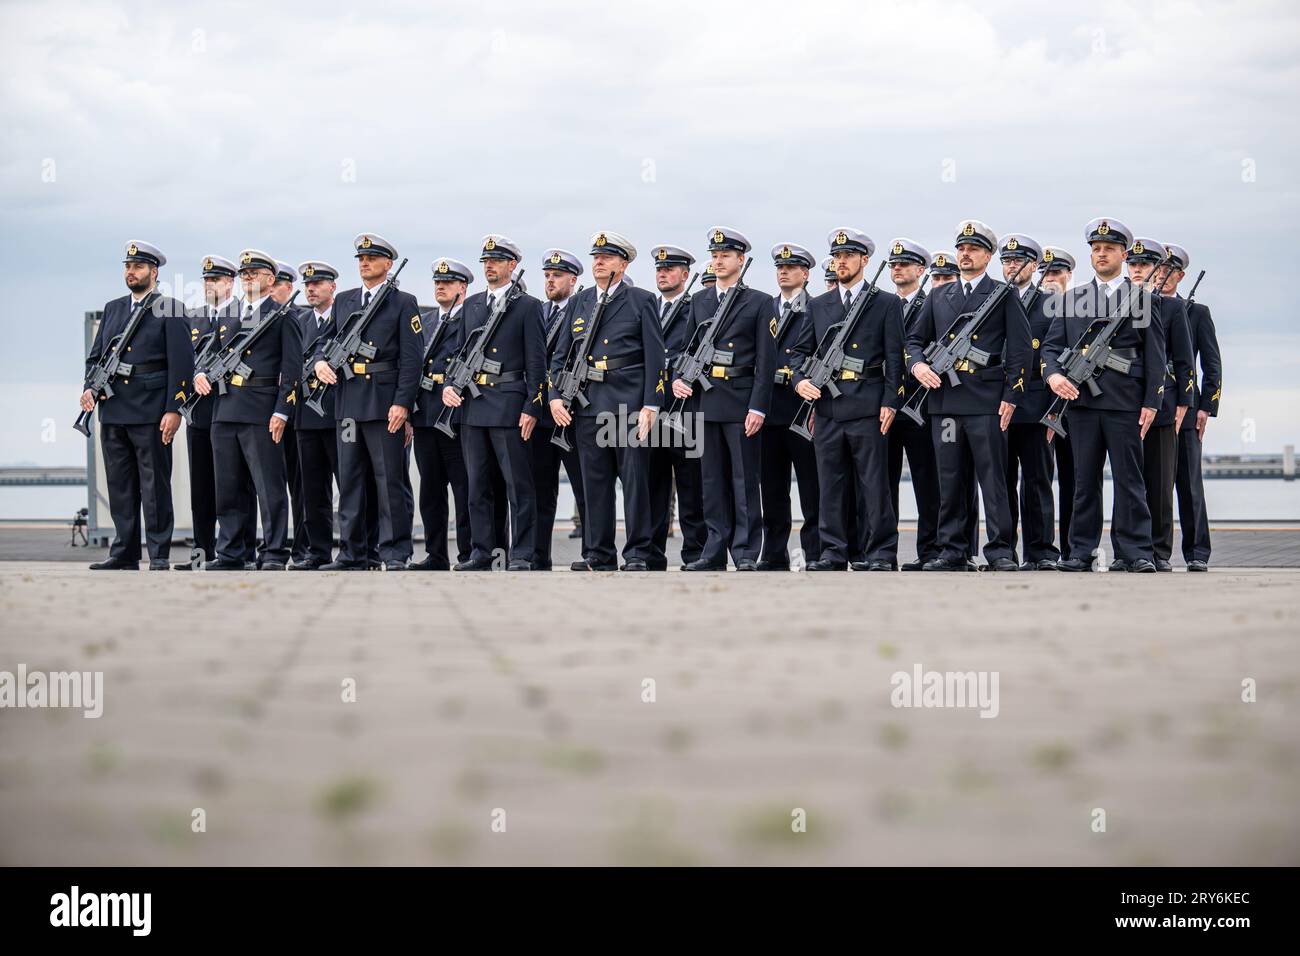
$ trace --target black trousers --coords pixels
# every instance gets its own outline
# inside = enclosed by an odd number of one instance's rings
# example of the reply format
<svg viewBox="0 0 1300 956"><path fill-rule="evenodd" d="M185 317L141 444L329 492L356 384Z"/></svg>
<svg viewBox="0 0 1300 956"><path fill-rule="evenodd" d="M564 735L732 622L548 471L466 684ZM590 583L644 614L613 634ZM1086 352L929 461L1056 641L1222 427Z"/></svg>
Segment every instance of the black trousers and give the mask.
<svg viewBox="0 0 1300 956"><path fill-rule="evenodd" d="M707 536L701 558L712 563L725 563L729 552L734 561L760 559L763 531L760 482L762 431L747 439L742 422L705 422L703 426L701 467L703 482L703 500Z"/></svg>
<svg viewBox="0 0 1300 956"><path fill-rule="evenodd" d="M702 473L698 446L687 449L674 434L660 430L660 446L650 448L648 453L650 509L653 521L651 557L647 562L651 568L664 569L667 565L667 542L674 481L676 485L678 523L681 539L680 557L683 564L697 560L703 552L707 534L704 518ZM663 428L657 420L654 428Z"/></svg>
<svg viewBox="0 0 1300 956"><path fill-rule="evenodd" d="M1107 455L1110 460L1113 490L1112 530L1111 537L1116 557L1130 562L1141 558L1152 560L1151 520L1143 475L1143 452L1137 411L1109 411L1075 407L1070 409L1068 422L1075 460L1075 494L1070 547L1072 557L1087 561L1100 544L1103 522L1102 478Z"/></svg>
<svg viewBox="0 0 1300 956"><path fill-rule="evenodd" d="M1023 552L1025 561L1032 562L1043 560L1057 561L1061 555L1055 544L1055 518L1053 497L1051 448L1046 439L1047 428L1039 423L1011 423L1006 434L1008 447L1006 479L1011 521L1013 552L1017 546L1017 525L1023 526L1024 543Z"/></svg>
<svg viewBox="0 0 1300 956"><path fill-rule="evenodd" d="M1062 559L1068 559L1072 557L1069 544L1075 491L1075 468L1073 448L1070 438L1056 435L1050 444L1055 461L1058 490L1059 534L1059 546Z"/></svg>
<svg viewBox="0 0 1300 956"><path fill-rule="evenodd" d="M115 533L109 554L110 559L137 564L141 559L141 514L143 514L147 551L151 560L168 560L174 524L174 516L171 492L172 448L163 444L158 424L100 425L101 447L109 496L109 505Z"/></svg>
<svg viewBox="0 0 1300 956"><path fill-rule="evenodd" d="M335 429L296 429L297 447L297 459L300 469L303 516L301 525L295 526L295 550L302 538L303 555L319 563L328 563L332 560L334 531L333 485L338 469L337 437ZM296 554L295 561L302 559Z"/></svg>
<svg viewBox="0 0 1300 956"><path fill-rule="evenodd" d="M889 448L889 472L890 494L896 516L899 512L901 475L904 452L907 457L913 493L918 511L917 536L917 555L920 560L927 561L939 556L937 541L938 516L940 495L937 461L929 425L920 426L900 415L895 417L888 434Z"/></svg>
<svg viewBox="0 0 1300 956"><path fill-rule="evenodd" d="M1151 520L1152 549L1154 558L1168 561L1172 554L1174 489L1178 458L1178 437L1173 423L1168 425L1151 427L1143 444L1143 473L1147 504ZM1118 554L1118 548L1112 527L1112 545Z"/></svg>
<svg viewBox="0 0 1300 956"><path fill-rule="evenodd" d="M509 505L511 532L509 560L533 561L536 542L536 502L529 452L517 426L490 427L462 425L460 431L468 488L468 504L471 529L471 559L478 561L492 560L494 549L505 547L498 525L501 509L496 499L496 484L492 471L494 465L504 478Z"/></svg>
<svg viewBox="0 0 1300 956"><path fill-rule="evenodd" d="M413 441L415 458L420 476L419 507L425 535L425 551L432 559L435 567L446 571L450 567L447 532L448 524L448 487L450 487L455 503L457 562L468 560L471 550L468 481L460 438L450 438L433 427L415 427Z"/></svg>
<svg viewBox="0 0 1300 956"><path fill-rule="evenodd" d="M340 539L339 561L360 562L367 560L369 552L369 534L375 534L379 561L406 561L411 555L412 515L403 432L389 433L386 420L352 422L349 429L336 429L336 441L338 466ZM373 496L366 484L367 468L374 475ZM371 508L374 514L373 523L366 514Z"/></svg>
<svg viewBox="0 0 1300 956"><path fill-rule="evenodd" d="M305 560L310 553L304 530L304 511L305 503L302 488L302 479L295 428L290 421L286 425L281 444L284 450L286 466L286 477L290 501L291 531L290 539L292 556L295 561Z"/></svg>
<svg viewBox="0 0 1300 956"><path fill-rule="evenodd" d="M216 501L218 516L217 555L221 560L249 560L248 543L254 532L255 514L260 510L264 546L261 559L285 563L289 560L288 535L288 502L283 449L273 441L265 423L258 424L214 422L211 433L216 470ZM255 493L256 510L248 499L247 478L250 474Z"/></svg>
<svg viewBox="0 0 1300 956"><path fill-rule="evenodd" d="M1006 479L1007 442L997 414L966 415L945 414L931 416L931 427L941 487L938 540L941 556L949 560L965 559L973 552L972 523L977 527L978 515L972 490L977 485L983 501L987 538L983 551L987 561L1015 557Z"/></svg>
<svg viewBox="0 0 1300 956"><path fill-rule="evenodd" d="M587 506L582 515L584 542L589 549L587 559L592 565L608 567L617 564L616 535L616 480L622 486L626 540L623 552L624 559L645 561L649 567L653 559L651 539L655 525L650 503L649 472L650 448L646 445L627 446L623 441L610 441L610 434L627 435L626 422L610 430L608 423L609 414L595 416L576 417L572 429L577 441Z"/></svg>
<svg viewBox="0 0 1300 956"><path fill-rule="evenodd" d="M212 561L215 557L216 513L216 478L210 429L191 426L187 424L185 428L190 487L190 497L194 546L204 561Z"/></svg>
<svg viewBox="0 0 1300 956"><path fill-rule="evenodd" d="M800 535L800 546L807 561L819 560L822 548L819 525L819 483L815 445L794 433L786 425L765 425L761 432L761 468L760 479L763 529L762 559L781 565L789 565L788 543L792 525L792 515L790 491L792 468L797 484L803 519Z"/></svg>
<svg viewBox="0 0 1300 956"><path fill-rule="evenodd" d="M1187 427L1178 433L1178 446L1176 483L1182 551L1185 561L1200 560L1208 562L1211 554L1211 543L1202 474L1202 442L1194 427ZM1195 415L1194 409L1187 414Z"/></svg>
<svg viewBox="0 0 1300 956"><path fill-rule="evenodd" d="M880 422L877 416L841 422L819 416L814 429L814 443L820 492L819 525L822 559L843 562L854 559L851 534L845 517L846 489L857 500L859 526L868 533L862 559L896 562L898 541L897 518L889 492L889 437L880 434Z"/></svg>
<svg viewBox="0 0 1300 956"><path fill-rule="evenodd" d="M559 473L562 465L567 473L579 515L585 515L585 495L577 446L566 452L550 441L554 428L538 426L526 444L530 457L536 500L536 543L533 561L534 570L549 570L553 567L552 551L554 526L559 490ZM588 548L585 516L582 520L583 541L582 554L586 556Z"/></svg>

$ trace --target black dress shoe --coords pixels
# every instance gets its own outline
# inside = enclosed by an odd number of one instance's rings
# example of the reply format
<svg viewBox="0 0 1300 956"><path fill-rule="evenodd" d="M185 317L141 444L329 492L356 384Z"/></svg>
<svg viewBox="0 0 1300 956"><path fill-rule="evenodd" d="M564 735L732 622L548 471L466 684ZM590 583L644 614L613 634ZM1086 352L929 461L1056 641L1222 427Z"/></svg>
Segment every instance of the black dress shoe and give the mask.
<svg viewBox="0 0 1300 956"><path fill-rule="evenodd" d="M573 562L570 566L570 571L579 571L583 572L591 570L591 569L585 559L580 559Z"/></svg>
<svg viewBox="0 0 1300 956"><path fill-rule="evenodd" d="M647 562L647 570L650 572L667 572L667 562L659 563L655 563Z"/></svg>
<svg viewBox="0 0 1300 956"><path fill-rule="evenodd" d="M186 571L193 570L192 564L185 562L179 562L172 565L172 569L178 571Z"/></svg>
<svg viewBox="0 0 1300 956"><path fill-rule="evenodd" d="M402 572L408 569L407 561L401 560L388 560L383 563L383 570L387 572Z"/></svg>
<svg viewBox="0 0 1300 956"><path fill-rule="evenodd" d="M637 559L630 559L624 563L622 570L626 572L645 572L649 570L645 561Z"/></svg>
<svg viewBox="0 0 1300 956"><path fill-rule="evenodd" d="M902 572L922 571L926 560L919 558L918 559L904 563L901 567Z"/></svg>
<svg viewBox="0 0 1300 956"><path fill-rule="evenodd" d="M979 570L976 559L972 556L966 558L965 562L966 564L966 571L975 572Z"/></svg>
<svg viewBox="0 0 1300 956"><path fill-rule="evenodd" d="M149 571L166 571L170 570L170 563L165 559L151 559L149 565Z"/></svg>
<svg viewBox="0 0 1300 956"><path fill-rule="evenodd" d="M553 565L549 562L543 563L535 560L532 564L532 571L548 572L553 570Z"/></svg>
<svg viewBox="0 0 1300 956"><path fill-rule="evenodd" d="M218 558L203 565L205 571L243 571L248 570L248 563L241 560L233 559L224 559Z"/></svg>
<svg viewBox="0 0 1300 956"><path fill-rule="evenodd" d="M757 562L756 570L764 572L789 572L789 563L788 559L783 562L764 558Z"/></svg>
<svg viewBox="0 0 1300 956"><path fill-rule="evenodd" d="M863 562L852 562L853 571L878 572L894 572L898 570L896 563L880 559Z"/></svg>
<svg viewBox="0 0 1300 956"><path fill-rule="evenodd" d="M1131 573L1156 573L1156 567L1151 561L1144 558L1139 558L1130 563L1128 570Z"/></svg>
<svg viewBox="0 0 1300 956"><path fill-rule="evenodd" d="M1169 573L1173 571L1173 567L1170 561L1166 559L1157 558L1154 563L1157 571L1162 572Z"/></svg>
<svg viewBox="0 0 1300 956"><path fill-rule="evenodd" d="M1197 559L1187 563L1187 572L1208 572L1208 562Z"/></svg>
<svg viewBox="0 0 1300 956"><path fill-rule="evenodd" d="M1016 572L1020 570L1020 566L1014 558L1006 557L1001 557L989 562L986 566L987 570L998 572Z"/></svg>
<svg viewBox="0 0 1300 956"><path fill-rule="evenodd" d="M251 571L255 571L259 569L260 565L258 561L253 560L243 562L242 570Z"/></svg>
<svg viewBox="0 0 1300 956"><path fill-rule="evenodd" d="M1063 559L1057 563L1056 567L1058 571L1067 572L1092 572L1092 564L1091 560L1086 561L1076 558Z"/></svg>
<svg viewBox="0 0 1300 956"><path fill-rule="evenodd" d="M820 559L806 564L806 570L810 572L837 571L845 571L848 567L848 563L826 559Z"/></svg>
<svg viewBox="0 0 1300 956"><path fill-rule="evenodd" d="M523 571L533 571L532 561L520 559L510 560L507 566L507 570L512 572Z"/></svg>
<svg viewBox="0 0 1300 956"><path fill-rule="evenodd" d="M320 566L318 570L325 571L363 571L369 569L366 561L346 561L339 559Z"/></svg>
<svg viewBox="0 0 1300 956"><path fill-rule="evenodd" d="M317 571L321 564L313 559L305 559L302 561L295 560L289 565L288 570L293 571Z"/></svg>
<svg viewBox="0 0 1300 956"><path fill-rule="evenodd" d="M713 563L701 558L681 566L682 570L691 572L708 571L725 571L725 564Z"/></svg>
<svg viewBox="0 0 1300 956"><path fill-rule="evenodd" d="M382 568L383 564L381 560L373 558L367 558L367 566L368 570L378 570Z"/></svg>
<svg viewBox="0 0 1300 956"><path fill-rule="evenodd" d="M1057 568L1057 560L1049 559L1044 558L1037 561L1034 568L1039 571L1055 571Z"/></svg>
<svg viewBox="0 0 1300 956"><path fill-rule="evenodd" d="M973 562L968 559L962 558L950 559L939 557L926 562L923 566L923 571L930 572L965 572L973 570Z"/></svg>
<svg viewBox="0 0 1300 956"><path fill-rule="evenodd" d="M453 569L454 571L465 572L492 571L492 560L489 558L476 560L472 559L457 563Z"/></svg>
<svg viewBox="0 0 1300 956"><path fill-rule="evenodd" d="M578 539L582 537L582 533L581 529L576 527L568 533L568 539Z"/></svg>
<svg viewBox="0 0 1300 956"><path fill-rule="evenodd" d="M263 561L259 568L260 571L285 571L285 564L277 561Z"/></svg>
<svg viewBox="0 0 1300 956"><path fill-rule="evenodd" d="M757 562L752 559L740 559L735 562L737 572L738 571L757 571L758 569Z"/></svg>
<svg viewBox="0 0 1300 956"><path fill-rule="evenodd" d="M1116 572L1126 572L1130 570L1129 562L1128 562L1121 558L1116 558L1109 564L1109 571Z"/></svg>

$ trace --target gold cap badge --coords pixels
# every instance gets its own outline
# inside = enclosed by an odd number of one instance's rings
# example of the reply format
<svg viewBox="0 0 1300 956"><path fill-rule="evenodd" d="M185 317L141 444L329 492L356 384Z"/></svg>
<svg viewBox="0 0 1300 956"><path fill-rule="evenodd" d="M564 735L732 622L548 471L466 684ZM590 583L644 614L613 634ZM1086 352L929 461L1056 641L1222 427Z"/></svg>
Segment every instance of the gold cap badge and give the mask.
<svg viewBox="0 0 1300 956"><path fill-rule="evenodd" d="M436 270L438 274L446 274L450 271L446 260L440 260Z"/></svg>
<svg viewBox="0 0 1300 956"><path fill-rule="evenodd" d="M249 252L244 252L241 258L241 264L247 265L251 263L252 259L252 254Z"/></svg>
<svg viewBox="0 0 1300 956"><path fill-rule="evenodd" d="M360 248L367 249L372 247L373 243L369 236L363 236L360 244Z"/></svg>
<svg viewBox="0 0 1300 956"><path fill-rule="evenodd" d="M792 257L792 253L791 249L789 245L784 245L780 251L780 256L784 259L788 259Z"/></svg>
<svg viewBox="0 0 1300 956"><path fill-rule="evenodd" d="M969 222L964 224L962 231L962 235L967 236L972 236L975 232L973 224Z"/></svg>
<svg viewBox="0 0 1300 956"><path fill-rule="evenodd" d="M1018 242L1015 238L1011 238L1007 240L1006 246L1007 250L1011 251L1015 251L1019 246Z"/></svg>
<svg viewBox="0 0 1300 956"><path fill-rule="evenodd" d="M835 240L836 244L841 245L847 243L848 238L845 232L841 231L837 235Z"/></svg>
<svg viewBox="0 0 1300 956"><path fill-rule="evenodd" d="M213 261L211 257L209 257L204 260L203 267L204 271L211 271L213 267Z"/></svg>
<svg viewBox="0 0 1300 956"><path fill-rule="evenodd" d="M137 255L138 250L136 245L133 241L128 247L127 254L132 256Z"/></svg>
<svg viewBox="0 0 1300 956"><path fill-rule="evenodd" d="M666 248L660 247L656 253L656 257L659 261L663 261L667 259L668 255Z"/></svg>
<svg viewBox="0 0 1300 956"><path fill-rule="evenodd" d="M896 241L892 248L892 254L896 255L900 255L904 250L901 242Z"/></svg>
<svg viewBox="0 0 1300 956"><path fill-rule="evenodd" d="M713 243L720 243L725 240L725 236L721 230L715 230L713 237Z"/></svg>
<svg viewBox="0 0 1300 956"><path fill-rule="evenodd" d="M607 238L606 234L602 232L598 234L595 240L595 245L599 246L603 246L607 244Z"/></svg>
<svg viewBox="0 0 1300 956"><path fill-rule="evenodd" d="M944 267L946 264L946 256L942 254L935 257L934 264L937 267Z"/></svg>
<svg viewBox="0 0 1300 956"><path fill-rule="evenodd" d="M554 252L551 256L549 261L553 264L559 264L561 261L561 257L558 252Z"/></svg>
<svg viewBox="0 0 1300 956"><path fill-rule="evenodd" d="M485 240L484 246L484 250L489 251L494 250L496 246L495 240L490 237Z"/></svg>
<svg viewBox="0 0 1300 956"><path fill-rule="evenodd" d="M316 270L314 266L309 264L305 268L303 271L303 277L308 278L314 276Z"/></svg>
<svg viewBox="0 0 1300 956"><path fill-rule="evenodd" d="M1110 229L1108 222L1109 221L1103 220L1100 224L1097 230L1098 234L1103 235L1109 234Z"/></svg>
<svg viewBox="0 0 1300 956"><path fill-rule="evenodd" d="M1053 261L1054 257L1053 251L1049 249L1044 252L1043 258L1045 262Z"/></svg>
<svg viewBox="0 0 1300 956"><path fill-rule="evenodd" d="M1143 243L1140 240L1134 243L1133 249L1133 253L1141 255L1145 252Z"/></svg>

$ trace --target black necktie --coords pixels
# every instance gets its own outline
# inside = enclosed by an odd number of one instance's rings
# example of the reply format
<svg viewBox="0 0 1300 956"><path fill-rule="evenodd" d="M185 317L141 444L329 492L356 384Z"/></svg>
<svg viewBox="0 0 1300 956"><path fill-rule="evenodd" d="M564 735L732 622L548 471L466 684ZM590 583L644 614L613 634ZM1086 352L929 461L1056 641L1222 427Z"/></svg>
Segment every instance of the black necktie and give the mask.
<svg viewBox="0 0 1300 956"><path fill-rule="evenodd" d="M671 303L665 299L662 303L660 316L661 322L666 318L671 306Z"/></svg>
<svg viewBox="0 0 1300 956"><path fill-rule="evenodd" d="M363 309L368 308L372 297L372 294L370 290L366 290L363 295Z"/></svg>
<svg viewBox="0 0 1300 956"><path fill-rule="evenodd" d="M487 299L487 308L489 313L491 313L494 307L496 297L495 294L490 293Z"/></svg>
<svg viewBox="0 0 1300 956"><path fill-rule="evenodd" d="M964 293L967 297L971 294L972 288L970 281L964 284Z"/></svg>
<svg viewBox="0 0 1300 956"><path fill-rule="evenodd" d="M785 301L782 306L781 311L783 320L789 315L792 309L792 301Z"/></svg>
<svg viewBox="0 0 1300 956"><path fill-rule="evenodd" d="M844 293L844 307L847 313L851 306L852 297L850 291L846 290Z"/></svg>
<svg viewBox="0 0 1300 956"><path fill-rule="evenodd" d="M558 310L557 306L555 302L549 303L549 308L547 316L547 325L551 324Z"/></svg>

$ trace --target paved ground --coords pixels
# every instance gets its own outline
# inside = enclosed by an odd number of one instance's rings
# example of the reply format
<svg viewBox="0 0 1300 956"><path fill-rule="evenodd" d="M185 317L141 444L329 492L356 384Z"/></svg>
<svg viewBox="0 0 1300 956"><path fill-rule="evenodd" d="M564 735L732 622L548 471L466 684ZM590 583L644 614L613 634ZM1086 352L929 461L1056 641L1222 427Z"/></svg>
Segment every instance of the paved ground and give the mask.
<svg viewBox="0 0 1300 956"><path fill-rule="evenodd" d="M65 563L0 564L0 671L102 669L105 715L89 720L66 710L0 710L0 864L697 863L1300 864L1300 573L1225 569L1209 575L805 575L347 574L92 574ZM913 669L999 672L998 716L983 720L975 710L893 708L891 675ZM1241 701L1243 679L1257 681L1257 702ZM206 833L191 832L193 810L206 811ZM791 832L795 808L806 812L806 833ZM342 684L355 680L356 702L342 701ZM1105 833L1092 831L1096 809L1105 810Z"/></svg>

